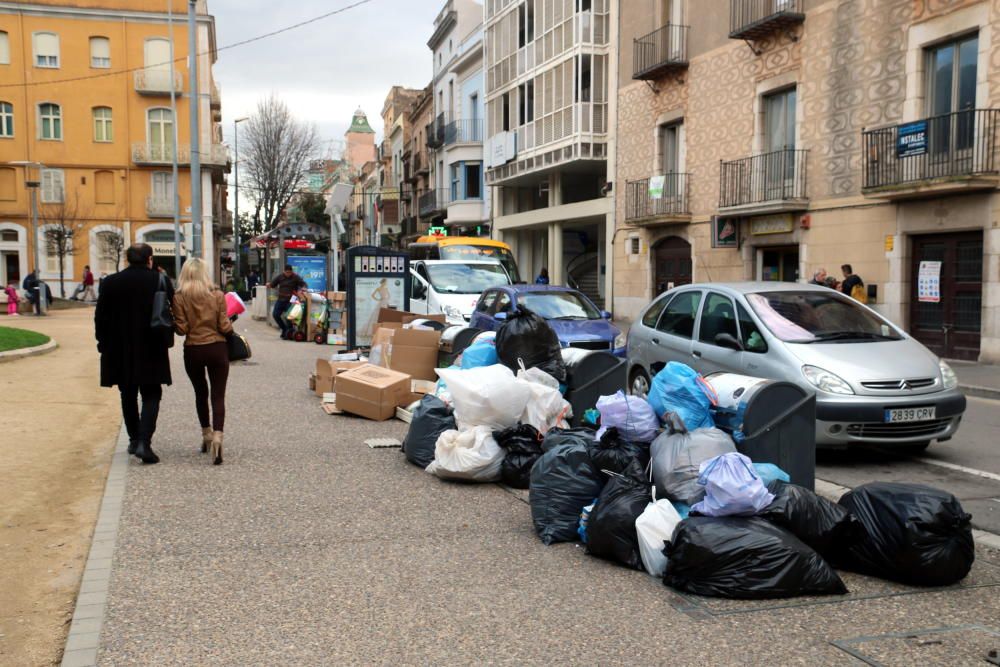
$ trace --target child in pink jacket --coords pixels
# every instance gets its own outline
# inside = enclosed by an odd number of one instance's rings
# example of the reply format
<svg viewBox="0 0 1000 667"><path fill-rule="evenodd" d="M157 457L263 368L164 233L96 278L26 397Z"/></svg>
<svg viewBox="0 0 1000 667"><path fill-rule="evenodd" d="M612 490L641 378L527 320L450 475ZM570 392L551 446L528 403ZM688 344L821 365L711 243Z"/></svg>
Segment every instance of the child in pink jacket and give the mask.
<svg viewBox="0 0 1000 667"><path fill-rule="evenodd" d="M16 288L16 281L11 280L5 288L5 292L7 296L7 315L19 316L18 309L19 297Z"/></svg>

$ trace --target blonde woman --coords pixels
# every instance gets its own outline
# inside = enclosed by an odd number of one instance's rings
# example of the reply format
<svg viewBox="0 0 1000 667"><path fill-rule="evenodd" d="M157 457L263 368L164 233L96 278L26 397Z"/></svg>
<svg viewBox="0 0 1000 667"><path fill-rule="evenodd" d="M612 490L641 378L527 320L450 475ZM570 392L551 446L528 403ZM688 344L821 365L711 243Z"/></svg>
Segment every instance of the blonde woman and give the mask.
<svg viewBox="0 0 1000 667"><path fill-rule="evenodd" d="M225 338L233 333L232 324L228 317L224 296L211 282L206 264L200 259L194 258L186 261L182 269L173 303L173 311L176 333L185 337L184 348L184 363L186 372L194 388L197 413L202 430L202 454L211 449L212 462L216 465L221 464L225 413L225 392L229 369L228 347Z"/></svg>

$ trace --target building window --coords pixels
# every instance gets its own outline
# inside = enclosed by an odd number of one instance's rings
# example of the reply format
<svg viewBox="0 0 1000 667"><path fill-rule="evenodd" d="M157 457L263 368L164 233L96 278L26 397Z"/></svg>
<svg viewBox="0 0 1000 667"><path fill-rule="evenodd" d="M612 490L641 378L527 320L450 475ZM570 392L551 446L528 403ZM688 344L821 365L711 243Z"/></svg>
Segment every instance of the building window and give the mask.
<svg viewBox="0 0 1000 667"><path fill-rule="evenodd" d="M14 167L0 167L0 200L5 201L16 201L16 173Z"/></svg>
<svg viewBox="0 0 1000 667"><path fill-rule="evenodd" d="M13 105L7 102L0 101L0 137L5 137L9 138L14 136L14 124Z"/></svg>
<svg viewBox="0 0 1000 667"><path fill-rule="evenodd" d="M480 163L467 163L464 170L465 196L466 199L482 199L482 167Z"/></svg>
<svg viewBox="0 0 1000 667"><path fill-rule="evenodd" d="M64 202L64 191L65 187L64 174L63 170L59 169L41 169L41 199L42 203L51 204L57 204Z"/></svg>
<svg viewBox="0 0 1000 667"><path fill-rule="evenodd" d="M660 158L659 163L660 173L665 174L677 173L682 170L681 159L681 153L682 123L677 122L663 125L658 128L659 140L659 150Z"/></svg>
<svg viewBox="0 0 1000 667"><path fill-rule="evenodd" d="M104 37L90 37L91 68L100 68L105 69L111 67L110 43L108 38Z"/></svg>
<svg viewBox="0 0 1000 667"><path fill-rule="evenodd" d="M0 31L0 64L9 64L10 60L9 37L7 32L3 31Z"/></svg>
<svg viewBox="0 0 1000 667"><path fill-rule="evenodd" d="M974 111L976 104L976 94L978 47L978 34L963 37L927 50L927 112L932 118L929 129L932 152L939 154L951 151L971 148L974 142Z"/></svg>
<svg viewBox="0 0 1000 667"><path fill-rule="evenodd" d="M39 120L40 138L44 140L62 140L61 109L60 105L49 103L39 105Z"/></svg>
<svg viewBox="0 0 1000 667"><path fill-rule="evenodd" d="M519 86L519 96L520 100L519 111L519 126L534 121L534 79Z"/></svg>
<svg viewBox="0 0 1000 667"><path fill-rule="evenodd" d="M523 47L535 40L535 0L526 0L524 4L518 6L518 44L519 48Z"/></svg>
<svg viewBox="0 0 1000 667"><path fill-rule="evenodd" d="M764 144L766 152L772 152L787 149L795 149L796 143L796 88L792 88L767 95L763 98L764 118Z"/></svg>
<svg viewBox="0 0 1000 667"><path fill-rule="evenodd" d="M2 230L0 233L0 242L13 243L19 242L19 236L17 231L13 230Z"/></svg>
<svg viewBox="0 0 1000 667"><path fill-rule="evenodd" d="M173 148L174 144L173 129L173 117L170 109L157 108L148 110L148 133L151 157L155 160L172 160L174 155Z"/></svg>
<svg viewBox="0 0 1000 667"><path fill-rule="evenodd" d="M59 68L59 37L54 33L40 32L34 34L33 38L35 61L35 66L41 68Z"/></svg>
<svg viewBox="0 0 1000 667"><path fill-rule="evenodd" d="M173 181L171 172L165 172L159 171L152 173L152 197L154 201L164 206L173 206L174 194Z"/></svg>
<svg viewBox="0 0 1000 667"><path fill-rule="evenodd" d="M455 201L461 198L460 195L460 179L462 163L451 165L451 178L450 201Z"/></svg>
<svg viewBox="0 0 1000 667"><path fill-rule="evenodd" d="M112 116L112 110L108 107L97 107L93 109L94 129L94 142L113 142Z"/></svg>
<svg viewBox="0 0 1000 667"><path fill-rule="evenodd" d="M502 130L506 132L510 130L510 120L511 116L510 109L510 94L506 92L501 96Z"/></svg>
<svg viewBox="0 0 1000 667"><path fill-rule="evenodd" d="M592 80L592 56L589 54L582 54L578 59L579 73L575 82L575 102L591 102Z"/></svg>
<svg viewBox="0 0 1000 667"><path fill-rule="evenodd" d="M103 170L95 172L95 202L98 204L113 204L115 200L114 191L114 175L112 171Z"/></svg>
<svg viewBox="0 0 1000 667"><path fill-rule="evenodd" d="M116 247L120 247L120 242L121 234L117 232L105 232L96 233L97 259L96 264L97 274L111 274L118 271L118 262L120 259L119 253L115 252Z"/></svg>

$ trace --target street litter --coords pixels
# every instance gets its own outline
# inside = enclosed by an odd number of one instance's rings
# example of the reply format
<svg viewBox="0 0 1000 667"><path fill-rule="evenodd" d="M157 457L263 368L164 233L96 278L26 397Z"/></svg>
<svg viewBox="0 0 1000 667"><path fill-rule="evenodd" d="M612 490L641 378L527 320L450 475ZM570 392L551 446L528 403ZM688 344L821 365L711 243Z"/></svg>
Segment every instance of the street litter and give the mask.
<svg viewBox="0 0 1000 667"><path fill-rule="evenodd" d="M561 351L561 346L557 336L545 319L521 306L516 312L512 313L496 335L495 342L499 361L513 372L521 368L539 368L561 383L566 381L566 370Z"/></svg>
<svg viewBox="0 0 1000 667"><path fill-rule="evenodd" d="M637 463L641 469L645 469L649 461L649 450L648 445L641 443L635 443L625 439L617 427L611 427L606 430L597 442L588 443L588 449L595 466L601 469L623 474L633 463Z"/></svg>
<svg viewBox="0 0 1000 667"><path fill-rule="evenodd" d="M769 492L755 471L749 458L740 453L728 453L720 455L702 463L699 469L698 485L705 487L705 498L691 507L692 514L708 516L752 516L764 509L774 500L774 496Z"/></svg>
<svg viewBox="0 0 1000 667"><path fill-rule="evenodd" d="M601 493L606 477L592 463L586 445L582 443L568 443L558 445L546 451L536 462L531 470L529 497L532 518L536 532L544 544L575 541L578 523L582 509Z"/></svg>
<svg viewBox="0 0 1000 667"><path fill-rule="evenodd" d="M636 396L626 396L624 391L618 391L615 395L602 396L597 400L596 407L600 414L601 428L598 432L598 439L607 428L616 427L626 439L636 442L649 443L657 437L660 429L660 424L650 404L643 398Z"/></svg>
<svg viewBox="0 0 1000 667"><path fill-rule="evenodd" d="M652 476L657 488L657 495L686 504L690 506L702 500L705 493L705 487L698 484L699 470L702 463L712 458L723 454L736 452L735 444L727 434L716 428L701 428L689 433L685 431L680 423L675 421L672 428L682 429L671 431L671 426L650 445Z"/></svg>
<svg viewBox="0 0 1000 667"><path fill-rule="evenodd" d="M542 455L541 442L541 437L537 429L529 424L521 424L493 433L498 445L505 451L505 456L501 466L501 482L512 488L525 489L529 488L531 470L535 463Z"/></svg>
<svg viewBox="0 0 1000 667"><path fill-rule="evenodd" d="M644 478L643 468L635 461L631 466L621 474L608 471L602 471L609 476L590 515L587 525L587 550L590 554L613 561L633 569L644 569L636 525L637 520L649 504L650 496L650 485Z"/></svg>
<svg viewBox="0 0 1000 667"><path fill-rule="evenodd" d="M686 430L691 431L701 428L709 428L715 425L710 413L711 409L718 401L715 391L703 377L687 365L677 362L670 362L653 377L649 394L649 402L661 420L666 420L668 415L676 415Z"/></svg>
<svg viewBox="0 0 1000 667"><path fill-rule="evenodd" d="M402 445L398 439L390 438L373 438L371 439L365 440L365 444L371 449L392 448L398 448Z"/></svg>
<svg viewBox="0 0 1000 667"><path fill-rule="evenodd" d="M409 462L422 468L426 468L434 460L436 444L440 435L446 431L457 429L452 409L435 396L425 396L412 413L411 424L402 445L402 451Z"/></svg>
<svg viewBox="0 0 1000 667"><path fill-rule="evenodd" d="M864 527L847 509L800 486L774 479L767 487L775 499L758 516L789 531L829 561L835 562L837 554L857 543L864 536Z"/></svg>
<svg viewBox="0 0 1000 667"><path fill-rule="evenodd" d="M467 370L455 369L437 369L437 373L446 384L454 403L456 420L460 429L482 426L497 430L516 425L531 396L531 389L524 383L518 382L514 374L510 369L500 364Z"/></svg>
<svg viewBox="0 0 1000 667"><path fill-rule="evenodd" d="M499 481L501 465L504 455L492 434L492 430L487 426L477 426L471 429L462 431L450 430L442 433L436 443L434 459L425 471L445 479L487 482Z"/></svg>
<svg viewBox="0 0 1000 667"><path fill-rule="evenodd" d="M667 562L664 552L665 543L671 541L675 530L682 520L681 516L668 499L655 500L654 493L654 501L648 503L640 516L636 519L635 526L642 563L647 572L654 577L662 578Z"/></svg>

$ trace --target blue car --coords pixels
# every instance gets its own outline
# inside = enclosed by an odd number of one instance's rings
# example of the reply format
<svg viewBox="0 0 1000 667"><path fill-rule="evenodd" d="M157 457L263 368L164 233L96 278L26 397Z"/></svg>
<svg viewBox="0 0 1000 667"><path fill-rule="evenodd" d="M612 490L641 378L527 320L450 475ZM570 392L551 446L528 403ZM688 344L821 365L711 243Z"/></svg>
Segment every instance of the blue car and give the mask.
<svg viewBox="0 0 1000 667"><path fill-rule="evenodd" d="M543 317L556 333L563 347L607 351L621 357L625 356L625 335L610 322L611 314L598 309L590 299L577 290L559 286L518 284L497 287L485 290L476 304L469 326L488 331L498 331L510 314L522 306Z"/></svg>

